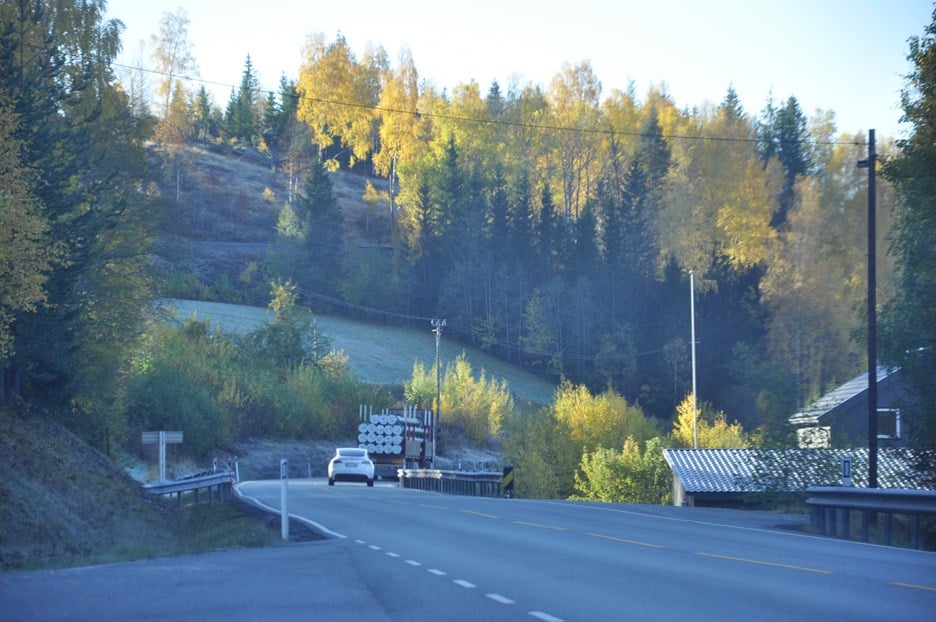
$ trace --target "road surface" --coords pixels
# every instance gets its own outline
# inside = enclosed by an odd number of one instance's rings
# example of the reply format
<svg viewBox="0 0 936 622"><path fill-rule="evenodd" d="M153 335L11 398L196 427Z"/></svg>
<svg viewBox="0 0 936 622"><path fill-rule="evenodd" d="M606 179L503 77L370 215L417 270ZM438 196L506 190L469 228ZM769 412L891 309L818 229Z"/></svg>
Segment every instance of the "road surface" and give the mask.
<svg viewBox="0 0 936 622"><path fill-rule="evenodd" d="M302 518L329 537L322 541L74 569L0 574L0 620L99 620L103 619L200 620L351 620L416 622L529 620L551 622L581 620L931 620L936 609L936 554L809 536L784 527L786 519L773 515L708 509L459 497L405 489L379 482L372 488L357 484L328 485L324 480L289 480L289 510L294 523ZM273 509L279 506L280 482L241 483L241 494Z"/></svg>

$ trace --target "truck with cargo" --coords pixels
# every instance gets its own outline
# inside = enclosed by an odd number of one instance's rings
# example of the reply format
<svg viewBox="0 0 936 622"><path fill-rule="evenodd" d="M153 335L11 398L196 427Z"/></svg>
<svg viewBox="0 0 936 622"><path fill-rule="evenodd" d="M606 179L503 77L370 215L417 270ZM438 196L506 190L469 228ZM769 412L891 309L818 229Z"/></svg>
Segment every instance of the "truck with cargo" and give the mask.
<svg viewBox="0 0 936 622"><path fill-rule="evenodd" d="M358 447L367 449L375 468L375 479L398 479L398 469L409 468L431 468L435 458L435 424L433 411L429 409L419 409L410 406L387 409L375 413L371 407L361 405L359 414L360 420L358 428Z"/></svg>

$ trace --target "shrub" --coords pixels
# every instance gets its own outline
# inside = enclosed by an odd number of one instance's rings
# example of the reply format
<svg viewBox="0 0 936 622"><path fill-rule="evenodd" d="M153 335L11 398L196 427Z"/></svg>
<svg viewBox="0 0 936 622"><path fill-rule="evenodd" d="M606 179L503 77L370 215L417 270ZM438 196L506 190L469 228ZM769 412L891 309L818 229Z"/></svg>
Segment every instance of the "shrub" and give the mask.
<svg viewBox="0 0 936 622"><path fill-rule="evenodd" d="M626 440L621 451L599 448L592 452L583 452L579 471L575 476L576 498L595 501L657 504L670 504L672 496L672 476L663 456L659 439L650 439L642 452L639 444L631 437Z"/></svg>

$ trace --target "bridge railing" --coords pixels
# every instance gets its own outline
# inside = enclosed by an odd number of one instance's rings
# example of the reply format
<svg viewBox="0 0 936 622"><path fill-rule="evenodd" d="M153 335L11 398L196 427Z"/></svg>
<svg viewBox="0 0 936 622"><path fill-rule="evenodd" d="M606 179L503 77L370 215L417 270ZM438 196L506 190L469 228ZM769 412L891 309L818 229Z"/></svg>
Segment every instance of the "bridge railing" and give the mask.
<svg viewBox="0 0 936 622"><path fill-rule="evenodd" d="M503 486L504 478L502 472L480 471L463 471L428 469L398 469L399 482L402 487L468 496L493 497L504 497L504 490Z"/></svg>
<svg viewBox="0 0 936 622"><path fill-rule="evenodd" d="M936 491L845 487L813 487L807 489L806 503L811 507L812 525L823 534L850 539L851 511L858 511L861 516L861 540L870 542L872 516L884 513L883 545L891 545L893 534L893 518L895 514L909 516L911 520L910 529L911 547L921 549L920 517L926 515L936 515Z"/></svg>

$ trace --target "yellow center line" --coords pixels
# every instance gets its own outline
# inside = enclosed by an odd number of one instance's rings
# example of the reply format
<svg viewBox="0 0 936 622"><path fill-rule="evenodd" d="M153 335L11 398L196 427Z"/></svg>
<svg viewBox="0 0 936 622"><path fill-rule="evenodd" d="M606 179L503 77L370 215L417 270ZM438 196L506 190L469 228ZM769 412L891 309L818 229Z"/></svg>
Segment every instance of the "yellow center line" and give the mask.
<svg viewBox="0 0 936 622"><path fill-rule="evenodd" d="M697 552L696 554L702 556L761 565L797 570L822 574L833 574L832 571L773 562L729 556L703 552Z"/></svg>
<svg viewBox="0 0 936 622"><path fill-rule="evenodd" d="M500 517L493 515L487 514L464 509L460 509L459 511L464 513L473 515L486 518L494 519L498 519Z"/></svg>
<svg viewBox="0 0 936 622"><path fill-rule="evenodd" d="M892 582L892 584L897 586L927 591L936 592L936 587L925 586L921 585L912 584L901 582Z"/></svg>
<svg viewBox="0 0 936 622"><path fill-rule="evenodd" d="M422 503L418 506L430 509L443 510L447 510L449 506L439 506L437 505L423 504Z"/></svg>
<svg viewBox="0 0 936 622"><path fill-rule="evenodd" d="M566 528L536 523L521 521L512 521L516 524L533 527L552 530L557 531L566 531Z"/></svg>
<svg viewBox="0 0 936 622"><path fill-rule="evenodd" d="M662 545L655 544L639 541L626 539L618 537L602 534L588 532L586 535L593 537L631 544L654 548L666 548Z"/></svg>

